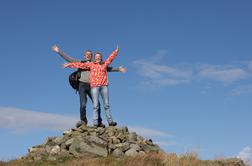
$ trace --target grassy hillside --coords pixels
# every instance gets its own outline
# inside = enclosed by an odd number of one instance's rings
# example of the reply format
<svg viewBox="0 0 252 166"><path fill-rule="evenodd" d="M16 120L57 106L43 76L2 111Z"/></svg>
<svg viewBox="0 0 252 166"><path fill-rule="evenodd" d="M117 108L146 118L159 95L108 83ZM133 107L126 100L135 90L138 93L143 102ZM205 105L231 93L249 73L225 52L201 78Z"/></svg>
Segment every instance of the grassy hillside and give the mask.
<svg viewBox="0 0 252 166"><path fill-rule="evenodd" d="M38 161L30 161L24 158L7 162L0 162L0 165L7 166L48 166L52 165L65 166L70 166L68 165L75 166L246 166L241 160L235 159L208 160L202 160L198 159L197 154L192 153L179 156L175 154L161 154L149 153L151 154L140 155L133 157L126 156L122 157L115 157L111 156L107 157L89 157L87 156L79 158L60 158L55 161L51 160L42 159Z"/></svg>

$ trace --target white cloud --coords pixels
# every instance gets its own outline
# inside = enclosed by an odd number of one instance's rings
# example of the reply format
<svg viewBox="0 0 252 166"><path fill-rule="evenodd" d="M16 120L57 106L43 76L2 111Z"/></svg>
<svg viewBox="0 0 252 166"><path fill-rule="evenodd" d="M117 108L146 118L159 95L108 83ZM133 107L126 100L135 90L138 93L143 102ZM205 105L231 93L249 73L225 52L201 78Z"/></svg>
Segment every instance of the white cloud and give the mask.
<svg viewBox="0 0 252 166"><path fill-rule="evenodd" d="M239 158L243 160L248 163L252 164L252 149L250 147L246 146L246 148L245 146L237 156L237 158Z"/></svg>
<svg viewBox="0 0 252 166"><path fill-rule="evenodd" d="M185 68L174 67L167 65L165 65L159 64L166 53L163 50L162 55L160 52L154 56L146 59L135 60L133 63L134 67L138 70L136 70L139 75L145 78L144 84L149 85L161 86L172 85L182 84L190 82L190 81L192 77L192 70L184 67Z"/></svg>
<svg viewBox="0 0 252 166"><path fill-rule="evenodd" d="M35 129L58 130L64 130L73 127L78 119L79 118L69 116L50 113L31 111L18 108L4 107L0 107L0 128L4 128L8 129L13 132L26 132L31 131ZM158 130L141 127L139 127L129 126L129 130L137 132L137 134L141 135L145 137L170 137L173 136L165 132Z"/></svg>
<svg viewBox="0 0 252 166"><path fill-rule="evenodd" d="M251 72L252 70L252 61L249 61L248 64L248 68Z"/></svg>
<svg viewBox="0 0 252 166"><path fill-rule="evenodd" d="M32 111L16 108L4 107L0 107L0 127L9 129L13 132L21 132L28 131L36 129L58 130L63 130L67 128L69 128L73 126L77 120L77 118L60 115L51 113L39 112Z"/></svg>
<svg viewBox="0 0 252 166"><path fill-rule="evenodd" d="M164 52L159 52L155 55L145 59L139 59L134 61L133 64L136 69L137 74L143 78L142 85L159 87L164 86L176 85L185 84L191 83L192 81L199 80L210 80L217 81L225 85L231 84L238 81L248 79L251 77L250 70L252 70L252 61L246 62L247 66L243 66L242 64L230 65L225 64L223 65L215 65L207 64L193 65L189 64L177 65L172 66L170 65L164 64L164 59L167 52L163 51Z"/></svg>
<svg viewBox="0 0 252 166"><path fill-rule="evenodd" d="M233 95L237 95L238 96L244 94L252 94L252 85L243 85L239 86L233 89L232 92Z"/></svg>
<svg viewBox="0 0 252 166"><path fill-rule="evenodd" d="M198 72L198 75L203 78L206 78L219 81L225 83L223 84L233 83L233 82L248 78L249 77L249 73L243 69L238 67L220 66L209 65L205 65L201 67Z"/></svg>
<svg viewBox="0 0 252 166"><path fill-rule="evenodd" d="M177 145L177 142L173 141L156 141L158 142L154 142L157 144L164 147L168 146Z"/></svg>
<svg viewBox="0 0 252 166"><path fill-rule="evenodd" d="M144 136L145 137L171 137L173 136L165 132L159 130L146 128L142 127L130 126L128 127L130 131L133 131L140 135Z"/></svg>

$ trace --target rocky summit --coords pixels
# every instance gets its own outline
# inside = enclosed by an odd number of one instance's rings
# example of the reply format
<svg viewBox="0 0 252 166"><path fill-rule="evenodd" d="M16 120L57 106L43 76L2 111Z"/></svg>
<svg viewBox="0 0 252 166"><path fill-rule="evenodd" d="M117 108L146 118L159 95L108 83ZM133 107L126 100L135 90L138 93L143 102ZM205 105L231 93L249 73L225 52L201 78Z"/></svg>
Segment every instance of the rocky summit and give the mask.
<svg viewBox="0 0 252 166"><path fill-rule="evenodd" d="M109 155L118 156L131 156L142 155L150 152L159 153L163 153L163 152L158 145L153 143L152 139L146 139L143 137L138 135L134 132L129 132L127 127L116 128L118 127L108 127L104 128L100 127L94 127L83 125L79 126L81 127L71 129L63 132L63 136L53 137L47 138L43 144L34 146L28 149L28 154L24 157L33 160L39 160L46 157L50 160L55 160L59 157L68 157L66 156L75 157L80 157L89 155L94 156L101 156L105 157Z"/></svg>

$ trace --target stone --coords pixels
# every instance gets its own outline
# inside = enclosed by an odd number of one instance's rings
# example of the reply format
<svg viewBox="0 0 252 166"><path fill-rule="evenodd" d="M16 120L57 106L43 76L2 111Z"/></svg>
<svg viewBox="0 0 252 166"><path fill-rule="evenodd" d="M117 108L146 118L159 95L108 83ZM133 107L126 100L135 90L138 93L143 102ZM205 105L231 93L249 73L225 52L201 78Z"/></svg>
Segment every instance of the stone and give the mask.
<svg viewBox="0 0 252 166"><path fill-rule="evenodd" d="M64 130L63 135L71 135L72 130L70 129L65 131Z"/></svg>
<svg viewBox="0 0 252 166"><path fill-rule="evenodd" d="M140 155L144 155L147 154L143 151L139 151L138 154Z"/></svg>
<svg viewBox="0 0 252 166"><path fill-rule="evenodd" d="M125 125L123 128L122 126L122 130L124 134L128 133L128 129Z"/></svg>
<svg viewBox="0 0 252 166"><path fill-rule="evenodd" d="M51 149L50 154L58 154L60 151L60 147L61 146L57 145L55 146Z"/></svg>
<svg viewBox="0 0 252 166"><path fill-rule="evenodd" d="M48 137L44 143L42 144L44 145L48 145L53 146L57 144L53 141L53 140L57 138L58 137Z"/></svg>
<svg viewBox="0 0 252 166"><path fill-rule="evenodd" d="M82 130L82 132L84 132L88 131L88 127L86 125L82 125L78 128Z"/></svg>
<svg viewBox="0 0 252 166"><path fill-rule="evenodd" d="M143 143L141 143L140 146L143 150L143 151L148 153L149 152L159 152L160 150L159 146L155 145L150 145Z"/></svg>
<svg viewBox="0 0 252 166"><path fill-rule="evenodd" d="M83 131L82 129L78 128L72 128L72 131L76 131L80 133L84 132Z"/></svg>
<svg viewBox="0 0 252 166"><path fill-rule="evenodd" d="M106 131L109 138L110 137L111 137L115 135L115 131L113 130L108 130Z"/></svg>
<svg viewBox="0 0 252 166"><path fill-rule="evenodd" d="M46 152L49 153L50 153L52 148L53 148L53 146L47 145L45 147Z"/></svg>
<svg viewBox="0 0 252 166"><path fill-rule="evenodd" d="M137 144L130 144L130 148L133 149L135 149L138 153L141 149L141 147Z"/></svg>
<svg viewBox="0 0 252 166"><path fill-rule="evenodd" d="M120 133L119 133L117 137L118 140L119 138L120 142L125 142L126 140L126 138L124 134Z"/></svg>
<svg viewBox="0 0 252 166"><path fill-rule="evenodd" d="M137 134L134 132L130 133L129 133L128 137L128 141L131 143L135 143L137 140Z"/></svg>
<svg viewBox="0 0 252 166"><path fill-rule="evenodd" d="M115 145L115 147L119 149L123 152L128 151L126 150L130 149L130 144L127 142L123 143L120 143Z"/></svg>
<svg viewBox="0 0 252 166"><path fill-rule="evenodd" d="M69 152L75 156L78 157L78 156L82 156L86 154L91 154L106 157L108 155L107 146L106 142L101 140L102 139L96 138L95 138L91 136L93 138L92 140L88 139L86 139L79 137L74 138L74 139L69 149Z"/></svg>
<svg viewBox="0 0 252 166"><path fill-rule="evenodd" d="M55 144L59 145L64 142L64 137L60 136L62 137L56 137L56 138L52 140Z"/></svg>
<svg viewBox="0 0 252 166"><path fill-rule="evenodd" d="M72 143L74 139L75 138L72 138L68 140L65 142L66 147L68 148Z"/></svg>
<svg viewBox="0 0 252 166"><path fill-rule="evenodd" d="M127 156L134 156L138 155L138 152L134 149L130 149L126 151L125 154Z"/></svg>
<svg viewBox="0 0 252 166"><path fill-rule="evenodd" d="M113 156L115 156L119 157L124 155L124 153L119 149L115 149L112 153Z"/></svg>
<svg viewBox="0 0 252 166"><path fill-rule="evenodd" d="M31 147L33 148L29 148L28 151L29 153L33 153L37 152L38 153L39 152L40 153L45 151L45 149L41 147L42 148L37 147L39 148Z"/></svg>
<svg viewBox="0 0 252 166"><path fill-rule="evenodd" d="M63 150L67 150L67 147L65 143L63 143L60 145L60 149ZM70 146L70 145L69 144L69 146Z"/></svg>
<svg viewBox="0 0 252 166"><path fill-rule="evenodd" d="M133 132L129 132L127 127L118 128L113 126L108 127L104 128L83 125L78 128L75 128L64 131L63 136L53 137L48 137L45 142L41 145L37 145L29 149L28 150L29 154L27 156L29 160L34 160L47 158L49 160L53 160L58 159L62 156L71 157L94 156L100 156L105 157L109 154L118 157L127 155L128 156L143 155L149 152L154 152L161 153L162 151L159 146L153 143L151 139L147 140Z"/></svg>

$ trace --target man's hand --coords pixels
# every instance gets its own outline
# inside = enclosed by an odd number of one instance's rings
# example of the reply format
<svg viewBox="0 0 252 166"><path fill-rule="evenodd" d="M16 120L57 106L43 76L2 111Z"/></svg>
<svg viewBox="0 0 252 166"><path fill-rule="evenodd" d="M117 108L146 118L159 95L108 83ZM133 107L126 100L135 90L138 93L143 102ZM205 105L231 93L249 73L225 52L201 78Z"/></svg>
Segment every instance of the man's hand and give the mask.
<svg viewBox="0 0 252 166"><path fill-rule="evenodd" d="M124 73L127 72L127 68L125 68L122 66L120 66L119 69L119 71Z"/></svg>
<svg viewBox="0 0 252 166"><path fill-rule="evenodd" d="M57 45L53 45L52 47L52 51L57 52L55 53L59 53L60 49Z"/></svg>

